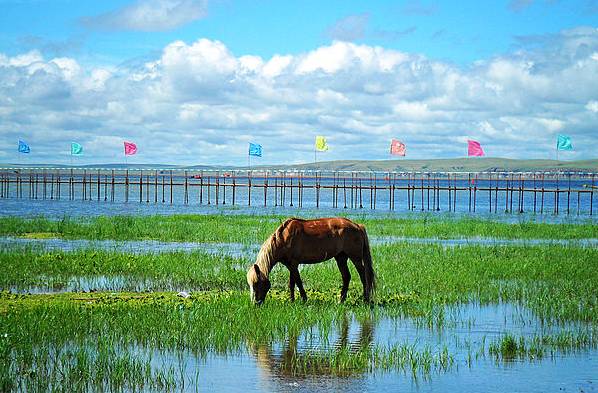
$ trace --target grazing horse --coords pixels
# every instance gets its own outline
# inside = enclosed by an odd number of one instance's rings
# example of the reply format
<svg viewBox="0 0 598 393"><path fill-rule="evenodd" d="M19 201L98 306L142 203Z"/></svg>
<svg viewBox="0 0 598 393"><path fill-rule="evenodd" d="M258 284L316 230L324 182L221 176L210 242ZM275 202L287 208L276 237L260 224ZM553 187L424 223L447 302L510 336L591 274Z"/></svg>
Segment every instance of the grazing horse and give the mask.
<svg viewBox="0 0 598 393"><path fill-rule="evenodd" d="M274 266L279 262L286 266L290 273L289 283L290 299L294 302L294 290L296 284L303 300L307 300L307 296L302 283L298 268L298 264L313 264L335 258L342 277L342 287L340 295L340 302L345 301L351 276L347 264L348 258L352 261L360 277L363 287L363 297L366 302L370 301L375 285L375 277L373 269L368 237L364 226L343 218L326 218L311 220L306 220L295 218L291 218L283 222L269 238L262 245L254 264L250 267L247 273L247 280L250 290L251 300L258 304L263 302L271 285L268 277Z"/></svg>

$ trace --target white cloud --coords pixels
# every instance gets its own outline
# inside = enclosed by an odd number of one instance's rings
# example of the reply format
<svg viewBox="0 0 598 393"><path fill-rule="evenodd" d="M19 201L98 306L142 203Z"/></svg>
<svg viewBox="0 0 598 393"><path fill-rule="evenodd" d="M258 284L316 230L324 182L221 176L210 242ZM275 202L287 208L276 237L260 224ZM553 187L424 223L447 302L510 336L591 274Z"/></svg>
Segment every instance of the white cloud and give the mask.
<svg viewBox="0 0 598 393"><path fill-rule="evenodd" d="M594 58L598 50L598 33L596 29L580 28L565 31L546 40L545 45L479 61L466 68L395 50L339 41L298 55L276 55L268 59L253 55L235 56L222 42L202 39L192 43L176 41L166 46L158 57L139 68L88 67L73 58L46 58L34 51L15 56L0 55L0 113L4 119L0 126L0 150L5 152L3 160L17 159L13 142L19 138L27 139L41 162L68 162L68 155L57 155L56 148L76 139L86 146L86 163L119 162L123 138L136 141L141 151L134 161L158 163L244 165L247 140L261 142L267 152L262 163L305 162L312 159L313 137L320 134L328 137L332 149L320 159L386 159L388 141L395 136L407 143L410 158L434 158L464 156L466 138L480 139L488 155L518 158L546 158L552 153L555 133L566 132L576 140L573 157L594 158L595 128L598 98L598 63Z"/></svg>
<svg viewBox="0 0 598 393"><path fill-rule="evenodd" d="M123 30L146 31L160 31L171 30L207 16L207 0L139 0L134 3L125 7L96 16L86 17L81 20L82 24L88 28L102 30Z"/></svg>
<svg viewBox="0 0 598 393"><path fill-rule="evenodd" d="M598 101L596 101L592 100L587 103L585 107L587 110L596 113L598 113Z"/></svg>

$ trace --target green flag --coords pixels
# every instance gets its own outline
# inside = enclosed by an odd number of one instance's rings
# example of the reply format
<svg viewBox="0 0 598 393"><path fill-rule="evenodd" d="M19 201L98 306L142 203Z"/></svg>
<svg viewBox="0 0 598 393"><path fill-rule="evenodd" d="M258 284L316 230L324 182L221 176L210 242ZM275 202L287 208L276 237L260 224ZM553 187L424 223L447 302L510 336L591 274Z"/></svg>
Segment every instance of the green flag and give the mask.
<svg viewBox="0 0 598 393"><path fill-rule="evenodd" d="M71 155L82 155L83 151L83 148L81 144L74 142L72 142L71 145Z"/></svg>
<svg viewBox="0 0 598 393"><path fill-rule="evenodd" d="M558 135L557 140L557 150L573 150L573 148L570 137L566 135Z"/></svg>

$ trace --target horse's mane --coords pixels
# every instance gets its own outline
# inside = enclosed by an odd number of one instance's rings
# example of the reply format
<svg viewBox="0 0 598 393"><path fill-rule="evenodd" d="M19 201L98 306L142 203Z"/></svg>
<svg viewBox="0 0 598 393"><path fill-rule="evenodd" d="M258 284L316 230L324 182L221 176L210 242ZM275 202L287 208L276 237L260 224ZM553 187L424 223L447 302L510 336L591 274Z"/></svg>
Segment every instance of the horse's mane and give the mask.
<svg viewBox="0 0 598 393"><path fill-rule="evenodd" d="M261 271L268 276L268 275L276 261L273 259L275 258L274 253L278 244L282 242L283 238L282 234L287 225L297 218L289 218L282 223L275 231L262 245L256 259L256 263Z"/></svg>

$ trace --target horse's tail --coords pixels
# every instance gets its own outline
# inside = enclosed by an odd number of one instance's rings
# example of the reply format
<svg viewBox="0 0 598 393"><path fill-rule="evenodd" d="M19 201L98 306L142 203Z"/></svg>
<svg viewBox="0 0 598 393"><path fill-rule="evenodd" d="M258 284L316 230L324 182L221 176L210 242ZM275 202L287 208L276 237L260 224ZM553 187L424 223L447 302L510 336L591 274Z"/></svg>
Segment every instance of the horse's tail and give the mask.
<svg viewBox="0 0 598 393"><path fill-rule="evenodd" d="M366 292L367 296L366 301L372 301L375 293L376 283L376 279L373 267L368 235L363 225L359 225L361 229L364 239L362 256L365 274L366 288Z"/></svg>

